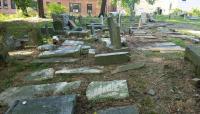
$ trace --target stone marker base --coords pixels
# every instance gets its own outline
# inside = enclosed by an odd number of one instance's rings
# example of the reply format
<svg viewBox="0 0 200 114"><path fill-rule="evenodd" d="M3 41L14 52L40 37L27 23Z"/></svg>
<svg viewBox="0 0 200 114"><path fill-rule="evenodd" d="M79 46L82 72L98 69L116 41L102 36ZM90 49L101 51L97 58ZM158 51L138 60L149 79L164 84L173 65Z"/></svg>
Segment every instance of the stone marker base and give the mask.
<svg viewBox="0 0 200 114"><path fill-rule="evenodd" d="M195 73L200 76L200 46L188 46L186 49L185 54L185 58L192 62L194 64L195 68Z"/></svg>
<svg viewBox="0 0 200 114"><path fill-rule="evenodd" d="M75 110L76 99L76 95L67 95L69 96L65 96L51 97L41 98L29 100L17 100L13 105L5 114L74 114Z"/></svg>
<svg viewBox="0 0 200 114"><path fill-rule="evenodd" d="M129 61L130 61L130 56L129 52L113 52L115 53L111 53L99 54L95 55L95 60L96 64L103 65L118 64L125 63Z"/></svg>

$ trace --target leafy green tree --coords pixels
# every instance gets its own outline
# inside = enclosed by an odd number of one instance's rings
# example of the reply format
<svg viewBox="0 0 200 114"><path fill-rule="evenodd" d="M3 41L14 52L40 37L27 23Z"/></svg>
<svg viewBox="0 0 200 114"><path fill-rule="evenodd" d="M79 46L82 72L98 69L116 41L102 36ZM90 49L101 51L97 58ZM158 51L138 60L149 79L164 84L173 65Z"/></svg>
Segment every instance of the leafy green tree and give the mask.
<svg viewBox="0 0 200 114"><path fill-rule="evenodd" d="M15 0L16 5L18 9L21 9L24 16L29 16L28 13L27 8L30 7L31 7L32 1L33 0Z"/></svg>
<svg viewBox="0 0 200 114"><path fill-rule="evenodd" d="M66 11L65 5L64 7L63 5L56 3L52 3L48 4L48 7L47 7L49 15L50 14L59 14L67 12Z"/></svg>

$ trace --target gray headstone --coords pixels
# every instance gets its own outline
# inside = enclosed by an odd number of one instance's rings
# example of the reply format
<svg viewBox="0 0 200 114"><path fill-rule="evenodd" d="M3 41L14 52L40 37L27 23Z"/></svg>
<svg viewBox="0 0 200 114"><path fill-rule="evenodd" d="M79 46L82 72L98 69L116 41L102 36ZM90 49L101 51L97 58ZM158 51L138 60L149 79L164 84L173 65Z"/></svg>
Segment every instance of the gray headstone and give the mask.
<svg viewBox="0 0 200 114"><path fill-rule="evenodd" d="M38 95L42 95L50 92L52 95L56 95L60 93L65 93L71 90L78 89L80 87L81 81L74 81L76 82L72 82L66 83L68 82L62 82L49 84L33 85L28 86L16 87L9 88L0 94L0 102L7 104L10 106L15 102L13 101L24 99L30 99L36 97Z"/></svg>
<svg viewBox="0 0 200 114"><path fill-rule="evenodd" d="M127 85L127 81L125 80L116 80L112 81L99 81L91 82L88 86L87 90L86 91L86 95L89 101L90 100L98 100L107 99L105 98L110 99L120 99L124 98L129 97L129 94Z"/></svg>
<svg viewBox="0 0 200 114"><path fill-rule="evenodd" d="M58 96L42 98L34 99L25 99L16 101L14 105L13 103L14 107L13 105L5 114L74 114L75 110L76 99L76 95L69 95L67 96Z"/></svg>
<svg viewBox="0 0 200 114"><path fill-rule="evenodd" d="M50 44L46 44L44 45L38 46L38 48L36 48L40 51L47 51L56 49L56 45Z"/></svg>
<svg viewBox="0 0 200 114"><path fill-rule="evenodd" d="M80 67L82 68L78 68L70 69L64 68L61 70L56 71L55 74L57 75L72 74L98 74L104 72L102 70L94 68L84 67Z"/></svg>
<svg viewBox="0 0 200 114"><path fill-rule="evenodd" d="M185 53L185 57L194 64L195 68L195 70L198 76L199 75L200 77L200 46L188 46L186 49Z"/></svg>
<svg viewBox="0 0 200 114"><path fill-rule="evenodd" d="M45 58L56 57L71 56L79 55L80 54L81 46L82 45L77 45L79 46L64 46L60 47L56 50L50 51L45 51L39 54L38 57L41 58Z"/></svg>
<svg viewBox="0 0 200 114"><path fill-rule="evenodd" d="M130 60L130 56L129 52L114 52L116 53L111 53L99 54L95 55L95 62L98 64L103 65L116 64L128 62Z"/></svg>
<svg viewBox="0 0 200 114"><path fill-rule="evenodd" d="M109 108L110 109L101 110L97 111L97 114L139 114L139 112L136 106L125 106L123 107Z"/></svg>
<svg viewBox="0 0 200 114"><path fill-rule="evenodd" d="M85 43L83 41L79 41L71 40L65 40L62 44L63 46L67 46L78 45L83 45Z"/></svg>
<svg viewBox="0 0 200 114"><path fill-rule="evenodd" d="M47 59L39 59L33 60L32 64L33 63L73 63L78 61L80 59L66 58L49 58Z"/></svg>
<svg viewBox="0 0 200 114"><path fill-rule="evenodd" d="M38 71L34 72L27 76L25 78L26 81L39 81L53 78L54 76L54 72L56 71L52 68L47 68L49 69L45 69Z"/></svg>

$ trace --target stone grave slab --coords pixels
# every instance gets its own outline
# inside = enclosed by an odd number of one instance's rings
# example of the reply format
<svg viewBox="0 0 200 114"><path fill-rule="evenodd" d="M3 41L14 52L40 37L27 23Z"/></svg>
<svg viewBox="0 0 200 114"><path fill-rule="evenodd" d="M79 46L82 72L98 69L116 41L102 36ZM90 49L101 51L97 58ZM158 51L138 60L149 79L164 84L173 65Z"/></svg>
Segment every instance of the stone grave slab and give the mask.
<svg viewBox="0 0 200 114"><path fill-rule="evenodd" d="M99 54L95 55L95 62L98 64L102 65L117 64L128 62L130 60L130 56L129 52L113 52L115 53L111 53Z"/></svg>
<svg viewBox="0 0 200 114"><path fill-rule="evenodd" d="M185 58L186 58L190 61L195 65L195 69L196 73L200 76L200 46L188 46L186 49L185 54Z"/></svg>
<svg viewBox="0 0 200 114"><path fill-rule="evenodd" d="M120 66L118 66L113 72L112 70L112 74L118 73L130 70L134 70L139 69L145 66L145 63L143 62L135 62L137 63L128 64Z"/></svg>
<svg viewBox="0 0 200 114"><path fill-rule="evenodd" d="M152 46L159 47L165 47L176 46L176 44L172 42L165 42L161 43L156 43Z"/></svg>
<svg viewBox="0 0 200 114"><path fill-rule="evenodd" d="M0 94L0 102L7 104L10 106L15 102L13 101L24 99L29 99L34 98L38 95L42 95L46 93L52 93L52 95L56 95L60 93L64 93L69 91L71 90L78 89L80 87L81 81L75 81L73 82L62 82L49 84L33 85L18 87L13 87L9 88Z"/></svg>
<svg viewBox="0 0 200 114"><path fill-rule="evenodd" d="M72 69L64 68L61 70L56 71L55 74L58 75L66 75L69 74L67 75L72 74L98 74L104 72L100 69L93 68L87 67L82 67L80 68L76 68Z"/></svg>
<svg viewBox="0 0 200 114"><path fill-rule="evenodd" d="M52 44L47 44L39 46L36 48L40 51L47 51L56 49L57 46Z"/></svg>
<svg viewBox="0 0 200 114"><path fill-rule="evenodd" d="M74 114L75 110L76 100L76 95L69 95L65 96L56 96L43 98L31 99L25 99L16 101L13 105L5 114Z"/></svg>
<svg viewBox="0 0 200 114"><path fill-rule="evenodd" d="M85 43L83 41L79 41L71 40L66 40L61 44L64 46L78 45L83 45Z"/></svg>
<svg viewBox="0 0 200 114"><path fill-rule="evenodd" d="M122 99L130 96L129 95L127 84L127 81L125 80L115 80L113 81L97 81L91 82L88 86L86 91L86 95L89 101L90 100L95 100L110 99L108 98L113 99Z"/></svg>
<svg viewBox="0 0 200 114"><path fill-rule="evenodd" d="M26 76L24 80L29 81L40 81L53 78L54 76L55 70L52 68L47 68L49 69L45 69L38 71L36 71L27 76Z"/></svg>
<svg viewBox="0 0 200 114"><path fill-rule="evenodd" d="M45 51L39 54L38 57L41 58L47 58L56 57L71 56L79 55L80 54L81 46L82 45L77 45L79 46L62 46L57 49L58 50L49 51Z"/></svg>
<svg viewBox="0 0 200 114"><path fill-rule="evenodd" d="M139 114L138 108L135 106L123 106L123 107L109 108L110 109L101 110L97 111L97 114Z"/></svg>
<svg viewBox="0 0 200 114"><path fill-rule="evenodd" d="M32 64L33 63L73 63L78 61L80 59L68 58L49 58L47 59L39 59L33 60Z"/></svg>

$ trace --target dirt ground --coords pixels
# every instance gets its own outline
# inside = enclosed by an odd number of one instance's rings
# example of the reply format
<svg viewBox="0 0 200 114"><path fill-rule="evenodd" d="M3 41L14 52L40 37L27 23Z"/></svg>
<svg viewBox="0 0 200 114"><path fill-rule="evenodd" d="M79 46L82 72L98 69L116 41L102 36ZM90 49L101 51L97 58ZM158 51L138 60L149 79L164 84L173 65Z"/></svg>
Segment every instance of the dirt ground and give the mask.
<svg viewBox="0 0 200 114"><path fill-rule="evenodd" d="M76 114L93 114L96 110L112 107L132 105L136 105L139 109L141 114L200 114L200 93L199 88L195 87L191 80L195 77L193 65L189 62L184 59L184 53L180 52L167 54L168 53L163 54L158 52L143 51L137 50L137 47L142 46L147 44L144 42L138 41L134 39L134 36L126 35L127 42L130 49L131 57L131 61L128 63L142 62L146 63L144 67L136 70L131 70L115 74L110 73L119 65L114 65L104 66L104 71L102 74L90 75L76 75L57 77L55 79L51 79L39 82L24 82L23 78L29 74L29 73L39 69L48 68L52 67L56 69L65 66L73 68L84 66L95 66L94 58L86 55L81 57L79 61L74 64L36 64L30 63L38 53L36 49L27 49L24 51L33 52L25 55L12 56L12 61L7 67L1 68L0 73L0 90L1 92L7 88L13 86L18 86L34 84L50 83L64 81L70 82L71 81L81 80L82 82L80 89L70 92L78 94L78 98L77 105ZM110 81L113 80L127 80L128 84L129 93L129 97L125 99L118 100L106 99L102 101L88 101L86 97L86 89L89 83L93 81ZM104 48L99 42L91 44L98 49L99 53L102 53L103 50L109 52L109 50ZM156 96L151 96L147 94L147 90L152 89L156 92ZM3 104L0 107L0 113L5 111L7 109ZM162 39L166 39L159 36L155 36Z"/></svg>

